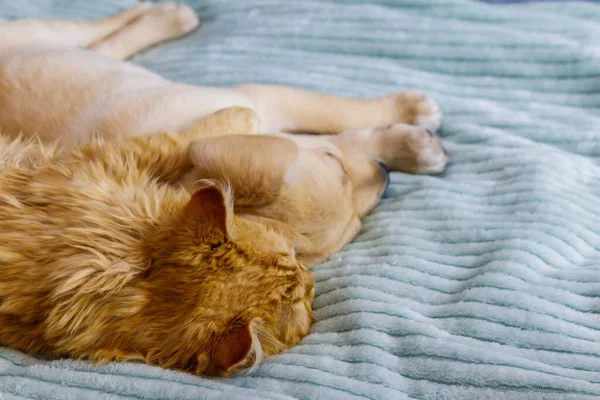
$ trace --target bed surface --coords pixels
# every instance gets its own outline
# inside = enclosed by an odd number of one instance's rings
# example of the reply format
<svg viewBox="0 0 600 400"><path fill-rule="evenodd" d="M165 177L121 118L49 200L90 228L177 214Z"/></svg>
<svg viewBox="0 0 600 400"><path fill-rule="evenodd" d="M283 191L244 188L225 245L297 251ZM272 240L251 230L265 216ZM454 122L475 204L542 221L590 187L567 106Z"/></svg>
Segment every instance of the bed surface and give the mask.
<svg viewBox="0 0 600 400"><path fill-rule="evenodd" d="M195 84L230 85L246 82L285 84L345 95L373 96L406 88L420 88L438 100L445 115L441 133L453 158L449 170L439 177L392 174L392 183L380 205L367 219L358 240L316 270L315 324L311 334L294 349L265 361L255 373L228 380L209 380L138 364L94 366L78 360L42 361L8 349L0 349L0 399L287 399L300 398L313 399L596 399L600 397L600 5L584 2L555 2L497 6L465 0L188 0L203 22L198 32L135 56L133 61L174 80ZM89 18L105 16L135 3L131 0L0 0L0 21L17 17L50 16Z"/></svg>

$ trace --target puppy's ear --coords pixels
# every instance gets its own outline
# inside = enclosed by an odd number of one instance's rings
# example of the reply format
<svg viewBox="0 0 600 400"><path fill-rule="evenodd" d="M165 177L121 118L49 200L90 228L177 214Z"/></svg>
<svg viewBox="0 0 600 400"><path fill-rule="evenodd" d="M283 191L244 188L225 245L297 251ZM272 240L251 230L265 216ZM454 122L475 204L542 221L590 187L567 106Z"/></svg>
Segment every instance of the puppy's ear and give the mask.
<svg viewBox="0 0 600 400"><path fill-rule="evenodd" d="M253 339L251 323L247 323L245 326L232 329L225 334L224 338L217 343L212 353L212 360L215 367L224 374L240 365L249 355L253 347Z"/></svg>
<svg viewBox="0 0 600 400"><path fill-rule="evenodd" d="M189 186L190 179L199 179L206 178L224 180L228 180L233 187L237 206L255 206L264 205L276 200L279 195L286 171L290 165L297 157L298 149L295 143L287 139L273 136L231 135L197 140L190 145L188 155L195 167L187 178Z"/></svg>
<svg viewBox="0 0 600 400"><path fill-rule="evenodd" d="M226 194L226 189L215 186L211 186L199 190L194 193L184 210L182 223L183 227L191 231L193 237L201 243L211 244L222 243L226 241L229 237L231 218L231 208L229 194Z"/></svg>

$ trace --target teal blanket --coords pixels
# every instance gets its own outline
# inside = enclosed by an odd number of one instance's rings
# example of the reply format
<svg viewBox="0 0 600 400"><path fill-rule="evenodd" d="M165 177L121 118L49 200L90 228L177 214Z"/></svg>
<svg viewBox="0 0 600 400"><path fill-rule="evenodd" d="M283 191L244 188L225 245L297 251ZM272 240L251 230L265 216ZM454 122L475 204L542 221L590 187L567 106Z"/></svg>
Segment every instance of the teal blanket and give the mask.
<svg viewBox="0 0 600 400"><path fill-rule="evenodd" d="M137 55L134 61L172 79L195 84L232 85L244 82L265 82L292 85L345 95L374 96L405 88L421 88L439 101L446 116L441 131L453 159L447 174L435 177L393 174L391 186L353 244L316 269L315 328L296 348L267 360L253 374L232 379L205 379L134 363L94 366L82 361L36 359L8 349L0 350L0 399L74 399L354 399L599 399L600 391L600 6L586 3L546 3L501 7L463 0L188 0L204 22L195 34ZM133 4L133 0L0 0L0 20L28 16L101 17Z"/></svg>

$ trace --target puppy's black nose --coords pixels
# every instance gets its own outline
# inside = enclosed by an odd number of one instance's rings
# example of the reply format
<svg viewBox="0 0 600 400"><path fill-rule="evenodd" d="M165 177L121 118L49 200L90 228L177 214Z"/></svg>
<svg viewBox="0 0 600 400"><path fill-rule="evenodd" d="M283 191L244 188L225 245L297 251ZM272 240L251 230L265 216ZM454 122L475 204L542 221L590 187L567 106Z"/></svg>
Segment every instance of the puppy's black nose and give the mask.
<svg viewBox="0 0 600 400"><path fill-rule="evenodd" d="M379 161L377 161L377 163L381 171L382 171L386 178L386 182L384 192L386 191L390 184L390 176L388 167L383 163Z"/></svg>
<svg viewBox="0 0 600 400"><path fill-rule="evenodd" d="M380 169L381 169L387 174L389 174L389 170L387 166L382 162L381 161L377 161L377 163Z"/></svg>

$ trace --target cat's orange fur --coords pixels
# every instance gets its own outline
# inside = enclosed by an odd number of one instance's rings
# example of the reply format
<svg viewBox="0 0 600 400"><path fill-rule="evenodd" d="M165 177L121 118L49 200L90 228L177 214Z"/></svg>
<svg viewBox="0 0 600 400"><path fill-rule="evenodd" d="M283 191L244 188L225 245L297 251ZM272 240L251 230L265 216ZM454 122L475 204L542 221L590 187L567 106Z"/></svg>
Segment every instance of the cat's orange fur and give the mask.
<svg viewBox="0 0 600 400"><path fill-rule="evenodd" d="M202 374L224 375L292 346L308 333L311 322L311 304L314 293L312 275L297 261L290 243L284 236L260 223L233 215L231 194L221 184L208 185L192 194L176 183L192 167L187 152L190 142L209 131L225 134L248 129L248 114L238 113L235 120L227 111L211 117L187 132L133 137L109 143L98 140L62 154L35 141L14 140L0 137L0 344L22 351L89 359L100 362L115 360L142 360L150 364Z"/></svg>

